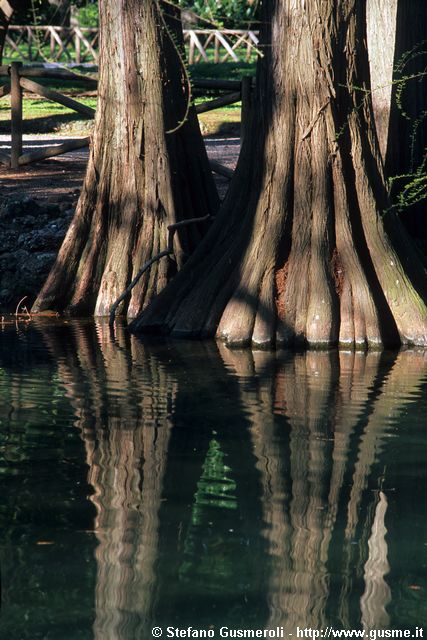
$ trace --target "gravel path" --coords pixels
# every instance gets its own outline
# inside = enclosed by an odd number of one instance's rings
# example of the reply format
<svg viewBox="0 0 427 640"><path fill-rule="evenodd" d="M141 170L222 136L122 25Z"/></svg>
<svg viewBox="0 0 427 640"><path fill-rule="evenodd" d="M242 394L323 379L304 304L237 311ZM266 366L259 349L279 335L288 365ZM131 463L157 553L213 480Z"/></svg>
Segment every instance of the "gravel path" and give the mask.
<svg viewBox="0 0 427 640"><path fill-rule="evenodd" d="M72 151L66 154L40 162L25 166L18 171L7 169L0 164L1 199L5 201L9 198L27 196L39 201L60 202L64 195L70 196L74 199L79 194L81 187L88 158L88 148ZM205 138L206 145L209 158L217 161L231 169L235 168L240 147L239 138ZM57 143L66 141L66 138L38 135L24 135L24 149L32 150ZM214 174L216 183L221 197L225 195L228 185L228 179ZM10 153L10 136L1 135L0 140L0 151Z"/></svg>

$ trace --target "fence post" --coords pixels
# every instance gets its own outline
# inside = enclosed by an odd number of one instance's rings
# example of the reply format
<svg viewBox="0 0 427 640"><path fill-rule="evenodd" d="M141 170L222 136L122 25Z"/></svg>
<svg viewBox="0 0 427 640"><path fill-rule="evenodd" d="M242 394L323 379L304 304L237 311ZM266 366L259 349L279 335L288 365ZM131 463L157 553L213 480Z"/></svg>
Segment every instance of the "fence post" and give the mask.
<svg viewBox="0 0 427 640"><path fill-rule="evenodd" d="M219 41L215 32L214 39L214 63L218 63L220 62L219 47Z"/></svg>
<svg viewBox="0 0 427 640"><path fill-rule="evenodd" d="M80 64L82 60L81 59L81 40L79 35L74 28L74 32L75 52L75 63Z"/></svg>
<svg viewBox="0 0 427 640"><path fill-rule="evenodd" d="M22 89L20 85L20 70L22 66L22 62L12 62L10 67L11 87L11 168L16 169L19 167L19 158L22 153Z"/></svg>
<svg viewBox="0 0 427 640"><path fill-rule="evenodd" d="M28 57L29 61L32 61L33 58L32 53L32 31L30 27L27 27L27 33L28 53Z"/></svg>
<svg viewBox="0 0 427 640"><path fill-rule="evenodd" d="M243 76L241 82L241 117L240 136L241 148L243 145L243 141L246 136L248 128L252 99L252 76Z"/></svg>

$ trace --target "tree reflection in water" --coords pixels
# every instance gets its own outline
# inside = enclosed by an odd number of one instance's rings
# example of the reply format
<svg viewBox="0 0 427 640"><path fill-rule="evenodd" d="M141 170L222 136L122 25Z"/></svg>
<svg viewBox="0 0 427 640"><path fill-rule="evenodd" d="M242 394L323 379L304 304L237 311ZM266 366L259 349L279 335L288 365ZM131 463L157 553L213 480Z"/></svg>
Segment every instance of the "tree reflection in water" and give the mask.
<svg viewBox="0 0 427 640"><path fill-rule="evenodd" d="M391 594L385 578L388 571L385 519L387 500L382 490L367 492L368 487L381 487L383 470L381 459L388 422L410 403L426 373L426 355L422 352L401 352L397 356L385 353L309 352L280 359L271 354L232 351L221 347L222 358L241 380L241 401L251 408L251 434L263 491L262 499L266 538L269 544L271 571L268 597L270 613L267 627L283 626L295 634L296 627L318 629L333 624L352 629L360 624L366 629L388 627L389 619L386 610ZM279 426L277 415L283 416L284 422Z"/></svg>
<svg viewBox="0 0 427 640"><path fill-rule="evenodd" d="M175 624L283 627L294 633L297 626L318 629L333 624L348 627L382 628L390 625L387 610L392 595L386 579L389 568L386 533L387 503L383 454L389 424L410 401L426 375L426 356L421 352L380 353L320 352L281 354L229 350L217 344L156 343L143 344L121 331L113 343L104 325L70 325L67 351L51 331L43 330L44 340L57 359L59 373L75 412L77 424L84 438L97 515L94 529L98 538L95 637L121 640L144 636L153 624Z"/></svg>
<svg viewBox="0 0 427 640"><path fill-rule="evenodd" d="M116 342L111 341L107 325L72 324L65 341L63 331L59 335L44 330L44 339L53 354L57 355L59 374L76 414L76 425L80 430L86 446L87 463L89 467L88 480L95 490L91 498L97 511L94 527L99 544L96 553L97 567L95 638L104 640L140 638L151 624L155 595L155 562L157 557L159 516L163 482L176 386L174 379L142 345L120 330Z"/></svg>

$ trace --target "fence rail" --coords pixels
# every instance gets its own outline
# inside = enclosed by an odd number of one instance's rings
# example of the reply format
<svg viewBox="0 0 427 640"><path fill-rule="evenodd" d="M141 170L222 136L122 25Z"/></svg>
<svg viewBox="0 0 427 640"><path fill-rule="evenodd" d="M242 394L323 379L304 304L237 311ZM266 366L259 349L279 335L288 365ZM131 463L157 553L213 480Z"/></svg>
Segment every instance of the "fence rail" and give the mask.
<svg viewBox="0 0 427 640"><path fill-rule="evenodd" d="M15 58L26 61L48 60L53 62L84 63L98 63L98 53L99 33L97 28L80 27L42 26L24 26L14 25L9 28L6 38L4 57L11 59ZM216 63L232 60L236 62L241 61L249 61L258 52L258 32L250 30L210 30L197 29L193 30L184 30L184 40L187 49L189 64L201 61L210 61Z"/></svg>
<svg viewBox="0 0 427 640"><path fill-rule="evenodd" d="M44 79L58 79L82 82L92 87L97 85L97 80L79 75L64 69L50 69L25 66L22 62L13 62L9 65L0 66L0 99L10 94L11 116L11 150L10 155L0 150L0 164L17 170L20 166L66 153L70 151L88 146L91 138L75 139L33 151L23 152L23 102L24 92L38 95L63 105L79 113L88 118L94 118L95 110L70 97L36 82L33 78ZM193 80L194 89L207 89L222 92L219 96L195 106L197 114L202 113L242 101L241 138L243 139L247 124L250 105L253 78L249 76L244 76L241 81L235 80ZM217 162L211 162L212 170L230 178L231 170Z"/></svg>

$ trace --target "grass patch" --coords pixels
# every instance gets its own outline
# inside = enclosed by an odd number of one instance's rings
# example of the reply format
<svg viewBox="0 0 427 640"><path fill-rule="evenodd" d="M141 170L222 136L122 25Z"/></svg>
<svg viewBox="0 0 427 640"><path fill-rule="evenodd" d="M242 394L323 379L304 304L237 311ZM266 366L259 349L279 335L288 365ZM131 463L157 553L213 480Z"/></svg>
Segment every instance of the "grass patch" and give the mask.
<svg viewBox="0 0 427 640"><path fill-rule="evenodd" d="M257 56L255 49L252 50L249 62L244 62L247 54L246 47L239 47L234 51L241 61L237 62L230 60L226 62L214 63L214 49L208 46L206 51L209 62L200 61L194 64L190 65L190 68L197 68L205 65L219 68L228 66L241 67L255 67ZM75 53L72 47L68 48L69 57L63 54L59 60L52 60L50 53L50 45L42 44L40 41L39 45L32 48L32 62L40 63L45 62L58 62L58 64L76 63L75 57ZM25 64L28 60L28 43L20 43L18 46L18 52L11 49L7 43L3 57L3 64L9 64L13 61L23 61ZM221 48L220 57L225 55L226 51ZM95 62L89 57L85 62ZM208 77L223 77L214 75ZM188 45L187 48L186 46L188 60Z"/></svg>
<svg viewBox="0 0 427 640"><path fill-rule="evenodd" d="M23 107L23 131L28 134L49 133L55 133L61 135L87 135L93 130L93 120L87 118L70 109L41 97L36 97L31 94L24 94ZM10 95L0 100L0 134L10 134ZM96 97L83 97L79 96L78 101L93 108L96 108Z"/></svg>
<svg viewBox="0 0 427 640"><path fill-rule="evenodd" d="M218 136L227 136L238 137L240 132L241 111L239 106L234 106L233 104L232 108L228 107L207 112L199 115L199 120L201 131L203 135Z"/></svg>
<svg viewBox="0 0 427 640"><path fill-rule="evenodd" d="M196 79L214 79L235 80L239 80L246 75L255 75L256 66L256 62L227 62L221 63L201 62L188 67L191 76L189 77Z"/></svg>
<svg viewBox="0 0 427 640"><path fill-rule="evenodd" d="M70 136L75 135L88 135L93 127L93 121L59 104L31 94L24 93L23 109L24 119L24 133L32 134L43 133L53 133ZM240 123L240 103L238 103L199 115L203 135L238 135ZM191 77L196 79L239 79L244 75L253 75L255 71L255 63L241 63L229 62L218 64L202 62L190 67ZM36 79L37 82L66 95L73 97L83 104L96 109L96 93L84 83L65 81L54 79ZM0 100L0 133L5 134L10 133L10 95ZM203 102L215 96L207 90L204 95L197 95L196 104ZM0 85L4 81L0 77Z"/></svg>

